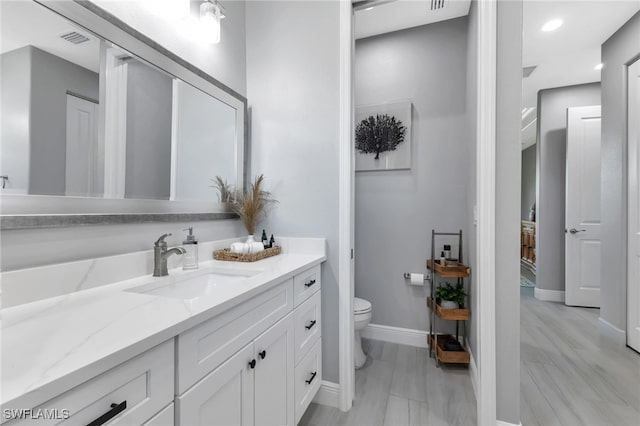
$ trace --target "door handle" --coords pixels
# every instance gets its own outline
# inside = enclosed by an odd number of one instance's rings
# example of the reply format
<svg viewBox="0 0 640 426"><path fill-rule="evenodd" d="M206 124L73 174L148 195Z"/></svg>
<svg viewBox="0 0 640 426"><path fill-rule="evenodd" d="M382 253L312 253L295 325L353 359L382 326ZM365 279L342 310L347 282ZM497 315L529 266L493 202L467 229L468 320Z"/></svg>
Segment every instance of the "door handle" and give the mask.
<svg viewBox="0 0 640 426"><path fill-rule="evenodd" d="M572 234L576 234L580 232L586 232L586 229L583 229L579 230L575 228L572 228L568 231Z"/></svg>

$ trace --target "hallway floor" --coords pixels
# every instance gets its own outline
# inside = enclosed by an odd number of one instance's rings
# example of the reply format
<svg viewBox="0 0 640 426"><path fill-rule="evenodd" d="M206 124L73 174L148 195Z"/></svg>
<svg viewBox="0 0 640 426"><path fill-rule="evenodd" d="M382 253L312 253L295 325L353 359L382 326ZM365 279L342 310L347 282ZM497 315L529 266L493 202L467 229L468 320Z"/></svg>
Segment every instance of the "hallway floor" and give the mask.
<svg viewBox="0 0 640 426"><path fill-rule="evenodd" d="M371 340L363 340L368 359L364 367L356 371L356 381L354 407L346 414L335 408L311 404L298 426L393 426L416 425L476 425L476 402L467 367L456 366L436 368L434 360L430 358L426 349Z"/></svg>
<svg viewBox="0 0 640 426"><path fill-rule="evenodd" d="M521 421L524 426L541 425L640 425L640 354L630 349L611 345L607 339L599 335L597 328L599 309L568 307L561 303L543 302L533 298L533 288L521 288Z"/></svg>

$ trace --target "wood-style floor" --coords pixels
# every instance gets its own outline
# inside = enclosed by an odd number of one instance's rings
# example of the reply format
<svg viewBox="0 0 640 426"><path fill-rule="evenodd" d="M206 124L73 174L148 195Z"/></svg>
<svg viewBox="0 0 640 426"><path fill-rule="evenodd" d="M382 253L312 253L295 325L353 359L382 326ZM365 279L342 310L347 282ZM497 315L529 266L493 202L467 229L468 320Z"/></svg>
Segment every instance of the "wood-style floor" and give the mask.
<svg viewBox="0 0 640 426"><path fill-rule="evenodd" d="M419 425L476 425L476 403L467 367L446 367L436 368L434 360L430 358L426 349L371 340L363 340L368 359L364 367L356 371L355 397L353 407L349 412L343 413L334 408L312 404L299 423L300 426L390 426Z"/></svg>
<svg viewBox="0 0 640 426"><path fill-rule="evenodd" d="M597 328L599 309L568 307L561 303L541 302L533 297L533 288L521 288L521 421L524 426L546 425L640 425L640 354L630 349L613 345L604 337L600 335Z"/></svg>

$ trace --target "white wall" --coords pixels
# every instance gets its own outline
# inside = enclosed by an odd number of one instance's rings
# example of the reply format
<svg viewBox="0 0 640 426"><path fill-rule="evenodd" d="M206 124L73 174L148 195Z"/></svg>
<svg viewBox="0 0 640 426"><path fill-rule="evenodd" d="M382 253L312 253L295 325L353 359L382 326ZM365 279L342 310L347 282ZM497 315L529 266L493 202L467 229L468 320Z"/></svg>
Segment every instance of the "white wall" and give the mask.
<svg viewBox="0 0 640 426"><path fill-rule="evenodd" d="M601 223L602 229L601 298L601 318L613 325L621 330L626 330L627 272L627 185L627 105L626 92L627 66L640 56L640 12L635 15L602 45L602 60L605 66L602 70L602 143L601 182L602 194Z"/></svg>
<svg viewBox="0 0 640 426"><path fill-rule="evenodd" d="M533 145L522 151L522 173L521 196L521 220L528 220L530 211L532 206L536 201L536 173L537 149L535 145Z"/></svg>
<svg viewBox="0 0 640 426"><path fill-rule="evenodd" d="M338 1L292 1L286 2L256 1L247 3L246 11L247 45L247 92L251 111L252 175L265 173L267 187L279 201L263 227L276 235L326 237L328 245L328 260L322 267L323 379L338 383L338 175L339 153L339 5Z"/></svg>
<svg viewBox="0 0 640 426"><path fill-rule="evenodd" d="M426 288L411 286L403 277L403 272L426 272L425 261L431 254L431 231L456 232L460 229L467 234L467 151L470 147L467 125L466 97L467 63L467 18L463 17L359 40L355 44L355 106L406 100L412 101L411 170L355 172L355 295L373 303L372 323L411 329L424 330L428 328L429 316L425 304ZM455 245L454 253L457 257L458 238L439 238L436 243L436 258L441 254L443 243ZM440 322L441 326L454 324ZM465 250L469 242L464 239Z"/></svg>

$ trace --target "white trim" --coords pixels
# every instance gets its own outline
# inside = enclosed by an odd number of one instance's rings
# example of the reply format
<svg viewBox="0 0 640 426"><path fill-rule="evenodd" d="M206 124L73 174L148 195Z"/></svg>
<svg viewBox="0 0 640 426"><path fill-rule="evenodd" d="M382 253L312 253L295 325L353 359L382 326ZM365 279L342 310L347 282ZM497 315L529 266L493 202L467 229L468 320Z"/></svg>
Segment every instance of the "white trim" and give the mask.
<svg viewBox="0 0 640 426"><path fill-rule="evenodd" d="M339 78L340 90L340 103L339 126L340 137L339 160L339 197L338 254L339 258L338 271L338 285L339 335L339 407L343 412L351 409L355 392L355 373L353 353L354 325L353 321L352 308L354 294L352 250L353 246L353 175L354 171L352 145L353 101L352 69L354 37L353 32L353 9L350 0L340 0L340 44L339 48L340 60Z"/></svg>
<svg viewBox="0 0 640 426"><path fill-rule="evenodd" d="M511 423L510 423L503 421L497 420L496 423L497 426L522 426L522 424L521 422L517 424Z"/></svg>
<svg viewBox="0 0 640 426"><path fill-rule="evenodd" d="M466 342L466 347L469 354L470 359L469 366L469 373L474 393L477 401L478 398L478 372L477 367L474 356L472 352L471 347L468 340Z"/></svg>
<svg viewBox="0 0 640 426"><path fill-rule="evenodd" d="M340 385L335 383L323 380L320 387L313 400L314 403L322 405L336 408L340 408Z"/></svg>
<svg viewBox="0 0 640 426"><path fill-rule="evenodd" d="M361 331L361 336L370 339L416 347L427 348L427 340L428 332L421 330L410 329L374 324L369 324L366 328Z"/></svg>
<svg viewBox="0 0 640 426"><path fill-rule="evenodd" d="M565 291L551 290L541 289L535 286L534 293L534 297L541 301L558 302L565 303Z"/></svg>
<svg viewBox="0 0 640 426"><path fill-rule="evenodd" d="M617 345L622 347L626 346L627 340L626 331L618 328L599 316L597 326L599 334L603 335L609 339Z"/></svg>
<svg viewBox="0 0 640 426"><path fill-rule="evenodd" d="M496 154L496 130L497 44L497 1L478 1L478 60L477 85L478 89L477 112L477 155L476 159L477 173L476 182L478 214L477 237L477 259L476 272L478 287L482 289L478 293L478 321L476 321L478 382L477 403L477 420L480 425L496 424L496 358L495 313L495 244Z"/></svg>

